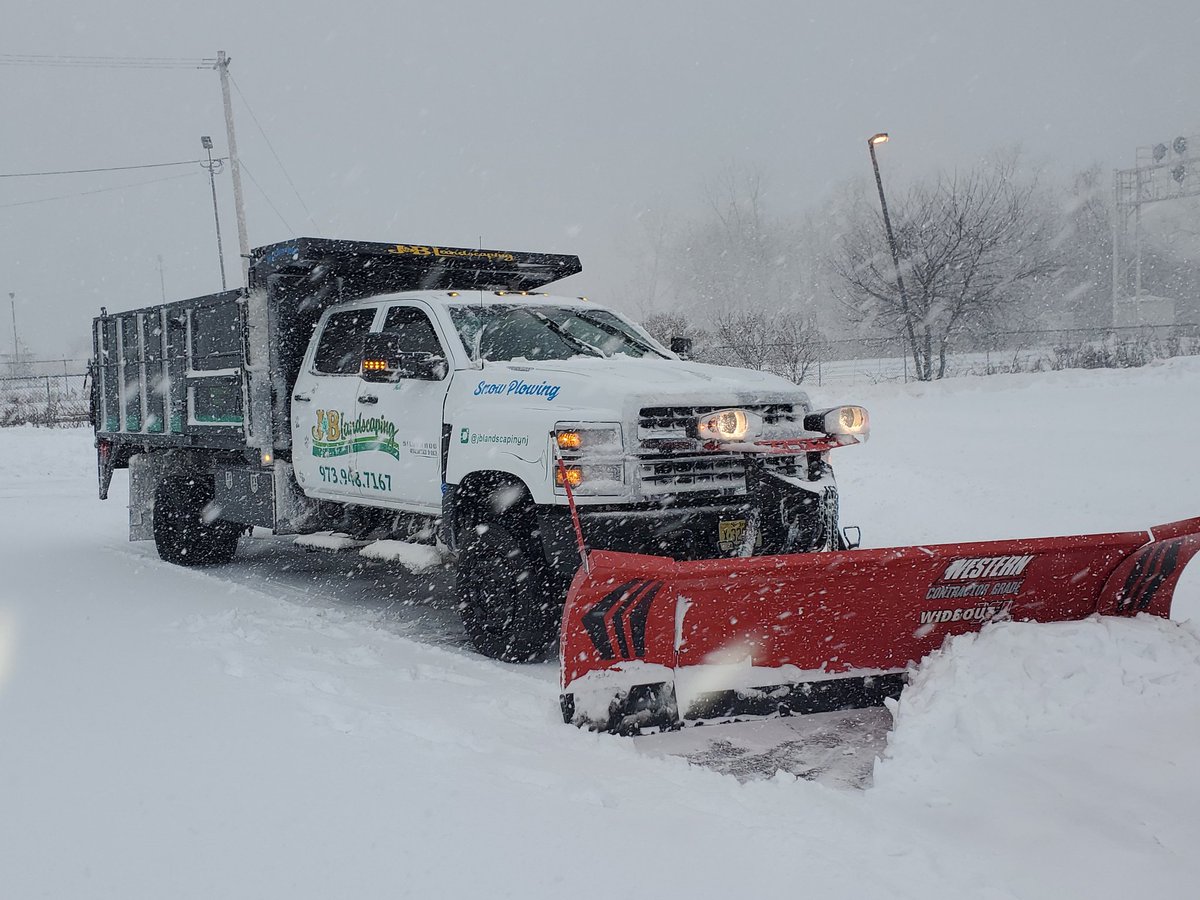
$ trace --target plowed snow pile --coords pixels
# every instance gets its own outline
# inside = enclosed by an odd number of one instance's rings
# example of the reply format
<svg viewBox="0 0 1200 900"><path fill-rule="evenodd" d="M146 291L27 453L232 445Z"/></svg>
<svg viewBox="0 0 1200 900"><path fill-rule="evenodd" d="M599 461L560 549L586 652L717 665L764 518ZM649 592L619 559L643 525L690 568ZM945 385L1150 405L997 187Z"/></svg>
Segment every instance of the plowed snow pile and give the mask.
<svg viewBox="0 0 1200 900"><path fill-rule="evenodd" d="M558 721L556 665L506 666L477 657L464 644L443 568L417 575L357 554L316 553L261 534L246 542L232 565L192 572L158 562L151 545L128 543L123 474L107 504L95 500L93 449L84 431L0 430L0 898L474 898L750 897L891 898L1193 898L1200 880L1200 638L1192 625L1141 618L1038 626L1002 623L949 644L922 665L897 705L894 731L837 749L837 727L821 730L822 754L859 753L865 777L811 781L766 769L747 781L678 758L643 753L637 741L576 731ZM842 453L845 522L862 525L871 545L1139 528L1200 513L1199 416L1200 359L1144 369L967 379L927 386L882 386L850 397L818 395L820 401L861 400L873 409L876 434L869 445ZM1200 565L1191 564L1177 593L1179 618L1200 615ZM752 725L759 765L773 766L769 723Z"/></svg>

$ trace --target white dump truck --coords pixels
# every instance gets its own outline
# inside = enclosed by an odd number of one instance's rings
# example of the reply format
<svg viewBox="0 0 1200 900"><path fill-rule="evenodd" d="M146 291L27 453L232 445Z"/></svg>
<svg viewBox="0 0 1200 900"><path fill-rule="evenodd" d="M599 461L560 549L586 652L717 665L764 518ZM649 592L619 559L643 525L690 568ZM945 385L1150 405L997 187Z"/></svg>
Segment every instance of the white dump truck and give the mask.
<svg viewBox="0 0 1200 900"><path fill-rule="evenodd" d="M95 318L92 410L102 499L116 467L130 470L130 538L154 540L162 559L190 566L230 562L242 535L257 526L281 535L336 531L360 538L436 544L454 564L464 626L478 651L503 660L528 660L554 639L566 589L581 560L567 498L572 495L584 541L592 548L654 553L684 559L816 551L844 545L837 524L837 493L826 452L779 452L792 437L866 435L865 413L856 407L814 411L804 390L769 373L688 362L621 315L583 298L541 294L540 289L581 269L575 256L302 238L253 251L248 288ZM763 457L744 451L762 440L777 451Z"/></svg>

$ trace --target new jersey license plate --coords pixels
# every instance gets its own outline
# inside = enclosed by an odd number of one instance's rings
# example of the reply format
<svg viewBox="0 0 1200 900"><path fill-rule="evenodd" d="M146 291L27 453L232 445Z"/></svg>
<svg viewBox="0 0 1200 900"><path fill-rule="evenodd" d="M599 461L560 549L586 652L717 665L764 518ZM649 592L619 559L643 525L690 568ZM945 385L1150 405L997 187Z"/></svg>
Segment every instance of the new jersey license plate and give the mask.
<svg viewBox="0 0 1200 900"><path fill-rule="evenodd" d="M744 541L747 524L747 520L743 519L723 520L718 523L718 546L722 552L733 552L740 549ZM761 545L761 533L756 535L755 546Z"/></svg>

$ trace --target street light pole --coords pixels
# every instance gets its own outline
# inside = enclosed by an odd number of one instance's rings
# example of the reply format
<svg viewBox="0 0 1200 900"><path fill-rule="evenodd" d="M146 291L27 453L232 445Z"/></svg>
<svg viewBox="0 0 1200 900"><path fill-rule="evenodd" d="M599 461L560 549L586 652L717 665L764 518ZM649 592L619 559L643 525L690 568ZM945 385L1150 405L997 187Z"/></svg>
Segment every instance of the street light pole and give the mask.
<svg viewBox="0 0 1200 900"><path fill-rule="evenodd" d="M207 169L210 176L210 183L213 205L219 263L220 267L222 290L227 290L227 285L223 254L222 241L217 198L215 187L215 170L220 168L222 164L220 160L214 161L212 157L213 144L210 136L201 136L202 146L207 152L208 162L200 164Z"/></svg>
<svg viewBox="0 0 1200 900"><path fill-rule="evenodd" d="M14 371L18 363L18 340L15 313L15 292L9 292L12 322L13 342L13 351L12 360Z"/></svg>
<svg viewBox="0 0 1200 900"><path fill-rule="evenodd" d="M868 139L868 146L879 196L886 236L893 261L895 275L902 306L905 316L905 325L910 341L910 346L914 353L916 349L915 337L909 312L910 308L900 268L898 251L891 223L875 149L876 145L887 142L889 138L887 133L877 133ZM918 364L918 379L921 373Z"/></svg>

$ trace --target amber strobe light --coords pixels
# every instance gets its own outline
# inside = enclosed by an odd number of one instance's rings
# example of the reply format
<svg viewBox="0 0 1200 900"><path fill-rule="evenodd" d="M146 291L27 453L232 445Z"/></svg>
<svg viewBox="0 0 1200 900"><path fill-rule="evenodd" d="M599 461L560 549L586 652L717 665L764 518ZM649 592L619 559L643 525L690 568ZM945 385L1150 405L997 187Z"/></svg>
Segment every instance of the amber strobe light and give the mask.
<svg viewBox="0 0 1200 900"><path fill-rule="evenodd" d="M364 359L362 363L362 370L365 372L383 372L388 370L387 361L383 359Z"/></svg>
<svg viewBox="0 0 1200 900"><path fill-rule="evenodd" d="M556 484L561 487L567 482L572 488L577 487L583 482L583 472L581 466L560 466L556 468ZM564 472L566 481L564 483Z"/></svg>
<svg viewBox="0 0 1200 900"><path fill-rule="evenodd" d="M556 440L559 448L563 450L579 450L582 445L582 435L577 431L560 431L556 433Z"/></svg>

